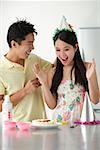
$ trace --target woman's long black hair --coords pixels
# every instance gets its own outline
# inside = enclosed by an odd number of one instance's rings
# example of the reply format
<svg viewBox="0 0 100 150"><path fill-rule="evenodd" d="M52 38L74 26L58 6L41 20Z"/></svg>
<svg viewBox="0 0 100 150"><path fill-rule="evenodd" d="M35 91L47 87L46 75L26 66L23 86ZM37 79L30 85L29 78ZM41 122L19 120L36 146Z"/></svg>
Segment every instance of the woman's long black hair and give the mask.
<svg viewBox="0 0 100 150"><path fill-rule="evenodd" d="M75 84L80 83L78 84L84 85L82 86L86 89L85 90L89 92L88 87L88 82L86 76L86 69L84 65L83 61L81 57L79 47L75 53L74 60L74 64L71 71L71 80L72 78L72 72L75 67ZM73 31L66 30L62 30L58 32L54 35L53 39L54 43L54 46L57 39L59 39L67 43L72 45L74 48L75 46L78 42L77 40L76 33ZM56 96L56 97L58 96L57 91L59 84L60 84L63 77L63 65L59 59L57 57L56 67L52 82L51 89L50 89L52 94Z"/></svg>

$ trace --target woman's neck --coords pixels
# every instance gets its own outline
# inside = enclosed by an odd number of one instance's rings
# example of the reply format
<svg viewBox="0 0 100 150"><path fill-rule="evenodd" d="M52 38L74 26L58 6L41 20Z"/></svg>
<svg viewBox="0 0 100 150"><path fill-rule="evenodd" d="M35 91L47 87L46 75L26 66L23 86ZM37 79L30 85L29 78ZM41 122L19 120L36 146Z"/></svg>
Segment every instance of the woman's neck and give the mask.
<svg viewBox="0 0 100 150"><path fill-rule="evenodd" d="M63 69L63 80L71 80L71 72L73 65L69 65L71 66L64 66ZM73 68L72 75L72 80L74 77L74 70Z"/></svg>

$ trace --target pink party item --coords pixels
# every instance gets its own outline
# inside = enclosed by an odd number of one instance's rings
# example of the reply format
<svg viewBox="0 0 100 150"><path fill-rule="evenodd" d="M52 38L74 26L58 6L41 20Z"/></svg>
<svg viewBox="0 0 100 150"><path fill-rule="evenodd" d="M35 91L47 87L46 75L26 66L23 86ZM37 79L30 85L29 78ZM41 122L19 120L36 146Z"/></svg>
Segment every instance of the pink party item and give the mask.
<svg viewBox="0 0 100 150"><path fill-rule="evenodd" d="M29 122L18 122L16 123L19 130L23 130L23 131L31 129L30 128L31 123Z"/></svg>
<svg viewBox="0 0 100 150"><path fill-rule="evenodd" d="M16 129L16 122L10 121L4 121L4 125L3 123L5 129Z"/></svg>
<svg viewBox="0 0 100 150"><path fill-rule="evenodd" d="M100 125L100 121L98 119L97 121L89 122L85 122L83 123L79 121L75 122L74 123L78 125Z"/></svg>

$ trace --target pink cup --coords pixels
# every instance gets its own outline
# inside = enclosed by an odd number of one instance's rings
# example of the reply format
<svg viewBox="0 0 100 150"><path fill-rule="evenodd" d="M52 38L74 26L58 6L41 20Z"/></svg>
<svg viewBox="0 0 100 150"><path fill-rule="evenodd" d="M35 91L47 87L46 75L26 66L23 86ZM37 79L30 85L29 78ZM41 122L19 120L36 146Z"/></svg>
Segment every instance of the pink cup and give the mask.
<svg viewBox="0 0 100 150"><path fill-rule="evenodd" d="M4 125L5 129L16 129L16 122L10 121L4 121Z"/></svg>
<svg viewBox="0 0 100 150"><path fill-rule="evenodd" d="M16 123L18 128L18 129L22 130L26 131L24 130L29 130L30 126L30 122L18 122Z"/></svg>

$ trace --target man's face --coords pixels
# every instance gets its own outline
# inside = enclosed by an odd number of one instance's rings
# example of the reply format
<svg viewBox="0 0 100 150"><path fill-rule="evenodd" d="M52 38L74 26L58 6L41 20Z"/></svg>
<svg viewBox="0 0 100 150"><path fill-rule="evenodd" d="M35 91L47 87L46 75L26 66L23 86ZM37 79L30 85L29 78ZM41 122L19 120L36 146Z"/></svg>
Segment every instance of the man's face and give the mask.
<svg viewBox="0 0 100 150"><path fill-rule="evenodd" d="M28 34L25 38L25 40L21 41L21 44L20 45L17 43L16 53L18 58L21 59L25 59L29 56L31 52L34 48L33 41L34 43L34 35L35 34L32 33Z"/></svg>

